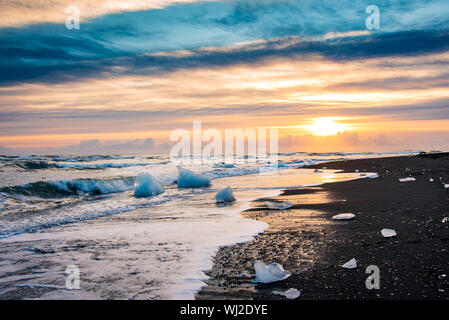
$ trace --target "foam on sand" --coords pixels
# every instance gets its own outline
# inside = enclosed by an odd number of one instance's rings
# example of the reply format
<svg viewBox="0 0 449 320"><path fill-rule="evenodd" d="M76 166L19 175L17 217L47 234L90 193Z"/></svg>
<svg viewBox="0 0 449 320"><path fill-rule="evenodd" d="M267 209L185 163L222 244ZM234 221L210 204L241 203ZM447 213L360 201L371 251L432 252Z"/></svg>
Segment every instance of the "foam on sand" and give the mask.
<svg viewBox="0 0 449 320"><path fill-rule="evenodd" d="M217 192L216 197L215 195L216 202L222 203L223 202L232 202L236 200L233 194L233 192L231 188L229 187L227 187Z"/></svg>
<svg viewBox="0 0 449 320"><path fill-rule="evenodd" d="M194 173L194 172L186 169L180 168L177 170L179 171L178 178L178 188L192 188L209 187L211 183L211 179L207 175Z"/></svg>
<svg viewBox="0 0 449 320"><path fill-rule="evenodd" d="M138 175L137 180L137 186L134 192L134 196L138 198L147 197L151 197L155 196L164 192L164 189L161 184L154 179L149 173L142 173Z"/></svg>

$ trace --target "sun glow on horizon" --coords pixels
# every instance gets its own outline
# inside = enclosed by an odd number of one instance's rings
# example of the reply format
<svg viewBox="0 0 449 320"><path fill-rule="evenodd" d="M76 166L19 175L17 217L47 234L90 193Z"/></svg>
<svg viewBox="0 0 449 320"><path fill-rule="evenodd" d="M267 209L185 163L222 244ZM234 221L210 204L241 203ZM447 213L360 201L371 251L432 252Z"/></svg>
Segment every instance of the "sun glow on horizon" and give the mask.
<svg viewBox="0 0 449 320"><path fill-rule="evenodd" d="M319 136L328 136L333 135L346 130L348 129L346 125L336 122L339 119L335 117L323 117L319 118L315 118L313 124L304 126L306 129L311 131L314 135Z"/></svg>

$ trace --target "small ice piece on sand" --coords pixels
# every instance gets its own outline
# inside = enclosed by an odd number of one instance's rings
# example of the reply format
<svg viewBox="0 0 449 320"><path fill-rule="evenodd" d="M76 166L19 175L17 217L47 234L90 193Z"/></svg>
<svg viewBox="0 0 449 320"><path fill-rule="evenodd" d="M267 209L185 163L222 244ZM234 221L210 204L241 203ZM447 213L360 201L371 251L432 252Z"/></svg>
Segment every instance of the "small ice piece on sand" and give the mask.
<svg viewBox="0 0 449 320"><path fill-rule="evenodd" d="M256 274L256 282L261 283L269 283L284 280L291 276L292 273L283 269L283 266L278 263L272 263L267 265L259 260L254 261L254 266Z"/></svg>
<svg viewBox="0 0 449 320"><path fill-rule="evenodd" d="M137 180L137 187L135 188L134 195L136 198L151 197L155 196L164 192L164 189L161 184L158 183L150 174L146 173L142 173L138 175Z"/></svg>
<svg viewBox="0 0 449 320"><path fill-rule="evenodd" d="M381 232L382 236L387 238L394 237L397 235L396 231L392 229L387 229L385 228L381 230Z"/></svg>
<svg viewBox="0 0 449 320"><path fill-rule="evenodd" d="M449 222L449 218L448 217L444 217L442 220L442 223L446 223Z"/></svg>
<svg viewBox="0 0 449 320"><path fill-rule="evenodd" d="M282 292L278 291L274 291L271 293L284 296L288 299L295 299L299 297L301 292L301 291L294 288L291 288L287 290Z"/></svg>
<svg viewBox="0 0 449 320"><path fill-rule="evenodd" d="M232 189L229 187L227 187L217 192L216 197L215 195L216 202L222 203L223 202L231 202L235 201L235 200Z"/></svg>
<svg viewBox="0 0 449 320"><path fill-rule="evenodd" d="M334 220L350 220L356 217L355 216L355 215L351 213L341 213L343 214L339 214L332 216L333 221Z"/></svg>
<svg viewBox="0 0 449 320"><path fill-rule="evenodd" d="M301 292L298 290L294 288L291 288L283 292L286 298L289 299L295 299L299 297Z"/></svg>
<svg viewBox="0 0 449 320"><path fill-rule="evenodd" d="M408 178L403 178L399 179L399 182L406 182L415 181L416 179L412 177L406 177Z"/></svg>
<svg viewBox="0 0 449 320"><path fill-rule="evenodd" d="M449 188L449 184L444 184L444 188L448 189Z"/></svg>
<svg viewBox="0 0 449 320"><path fill-rule="evenodd" d="M357 263L355 258L354 258L342 265L343 268L348 269L353 269L357 267Z"/></svg>
<svg viewBox="0 0 449 320"><path fill-rule="evenodd" d="M431 178L430 177L429 182L434 182L434 180L435 179Z"/></svg>
<svg viewBox="0 0 449 320"><path fill-rule="evenodd" d="M177 170L179 171L178 178L178 188L193 188L206 187L210 186L211 182L210 178L207 176L202 174L198 174L186 169L180 168Z"/></svg>
<svg viewBox="0 0 449 320"><path fill-rule="evenodd" d="M264 205L270 209L277 210L284 210L292 207L292 203L288 201L281 202L267 201L263 203L266 204Z"/></svg>

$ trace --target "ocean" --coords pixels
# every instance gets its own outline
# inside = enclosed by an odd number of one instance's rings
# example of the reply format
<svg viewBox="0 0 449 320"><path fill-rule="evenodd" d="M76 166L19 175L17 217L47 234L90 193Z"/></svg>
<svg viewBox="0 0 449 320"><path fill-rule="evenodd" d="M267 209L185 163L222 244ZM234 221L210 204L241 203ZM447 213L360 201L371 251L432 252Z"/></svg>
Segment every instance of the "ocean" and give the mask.
<svg viewBox="0 0 449 320"><path fill-rule="evenodd" d="M34 298L55 299L192 299L197 291L205 285L206 273L212 266L214 255L220 247L248 241L268 227L265 223L243 218L240 213L254 205L252 201L261 198L279 195L284 189L297 188L360 178L376 178L375 173L341 173L324 169L319 173L300 167L331 161L417 154L416 151L389 153L290 153L279 154L278 168L274 168L266 163L245 163L232 165L221 163L186 165L185 168L208 176L212 182L209 188L177 188L178 168L166 155L32 156L0 156L0 296L18 286L43 289ZM136 178L139 173L150 173L164 188L164 193L148 198L134 198ZM80 290L65 290L67 266L74 266L79 270ZM233 189L236 201L229 204L217 204L214 197L217 191L228 186ZM263 168L270 174L260 174Z"/></svg>

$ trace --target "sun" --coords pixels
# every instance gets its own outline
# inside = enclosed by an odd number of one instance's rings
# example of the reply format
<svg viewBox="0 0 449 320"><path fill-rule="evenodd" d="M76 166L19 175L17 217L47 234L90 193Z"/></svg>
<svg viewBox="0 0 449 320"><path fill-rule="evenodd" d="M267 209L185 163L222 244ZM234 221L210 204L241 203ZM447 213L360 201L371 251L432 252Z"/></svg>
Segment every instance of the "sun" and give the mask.
<svg viewBox="0 0 449 320"><path fill-rule="evenodd" d="M319 118L315 118L313 124L304 126L307 129L311 131L314 135L321 136L326 136L333 135L339 132L345 131L347 128L346 126L340 123L336 122L339 118L331 117L323 117Z"/></svg>

